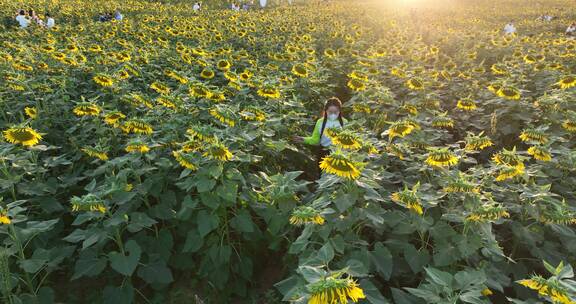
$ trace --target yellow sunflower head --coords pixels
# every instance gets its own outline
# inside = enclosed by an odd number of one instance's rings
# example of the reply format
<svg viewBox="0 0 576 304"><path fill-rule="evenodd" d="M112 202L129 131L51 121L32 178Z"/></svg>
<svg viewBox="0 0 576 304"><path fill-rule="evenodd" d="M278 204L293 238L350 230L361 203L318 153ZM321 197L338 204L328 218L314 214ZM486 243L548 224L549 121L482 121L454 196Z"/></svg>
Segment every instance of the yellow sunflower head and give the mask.
<svg viewBox="0 0 576 304"><path fill-rule="evenodd" d="M3 135L5 139L9 142L13 144L20 144L24 146L28 146L28 147L36 145L43 137L35 130L29 127L12 127L8 129L3 131Z"/></svg>

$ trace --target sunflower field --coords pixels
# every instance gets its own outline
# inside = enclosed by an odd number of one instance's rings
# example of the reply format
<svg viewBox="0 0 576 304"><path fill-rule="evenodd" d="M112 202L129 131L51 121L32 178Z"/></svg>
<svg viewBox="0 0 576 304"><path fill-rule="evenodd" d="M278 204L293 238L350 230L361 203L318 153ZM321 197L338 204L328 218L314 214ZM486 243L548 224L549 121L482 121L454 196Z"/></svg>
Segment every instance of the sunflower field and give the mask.
<svg viewBox="0 0 576 304"><path fill-rule="evenodd" d="M576 8L572 0L506 0L352 1L276 3L263 9L235 12L216 5L196 13L186 1L104 0L0 0L0 10L5 17L0 29L0 291L1 303L291 303L302 304L391 303L408 304L431 303L576 303L576 282L572 266L576 261L576 42L564 35L565 28L576 19ZM347 123L342 130L326 130L333 143L331 154L322 160L319 180L314 148L293 142L291 137L310 134L326 100L334 95L341 99ZM56 27L19 29L12 18L19 8L34 8L41 17L48 11L56 20ZM122 21L96 22L97 15L118 9L125 15ZM512 19L518 32L506 36L501 30ZM556 17L547 23L536 18L546 12Z"/></svg>

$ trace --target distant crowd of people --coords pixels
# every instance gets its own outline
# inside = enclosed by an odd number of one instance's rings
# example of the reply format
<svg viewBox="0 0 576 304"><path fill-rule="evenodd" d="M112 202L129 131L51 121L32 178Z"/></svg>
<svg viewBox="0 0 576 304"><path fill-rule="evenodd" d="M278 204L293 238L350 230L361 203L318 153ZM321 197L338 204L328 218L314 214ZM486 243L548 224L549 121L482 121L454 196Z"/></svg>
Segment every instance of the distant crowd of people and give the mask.
<svg viewBox="0 0 576 304"><path fill-rule="evenodd" d="M106 13L100 13L100 15L98 17L98 21L103 22L108 22L114 20L118 21L122 21L123 20L123 16L118 9L113 13L110 12Z"/></svg>
<svg viewBox="0 0 576 304"><path fill-rule="evenodd" d="M503 30L504 34L509 35L514 34L518 31L517 30L512 20L505 25ZM565 31L565 35L570 38L576 38L576 22L573 22L573 23L569 25ZM552 21L557 18L547 13L545 14L540 16L535 20L539 21L548 22Z"/></svg>
<svg viewBox="0 0 576 304"><path fill-rule="evenodd" d="M18 24L20 28L28 28L31 24L39 26L45 28L51 28L55 26L55 19L48 13L45 14L46 21L42 20L36 13L32 8L27 11L23 9L19 9L17 13L15 19Z"/></svg>

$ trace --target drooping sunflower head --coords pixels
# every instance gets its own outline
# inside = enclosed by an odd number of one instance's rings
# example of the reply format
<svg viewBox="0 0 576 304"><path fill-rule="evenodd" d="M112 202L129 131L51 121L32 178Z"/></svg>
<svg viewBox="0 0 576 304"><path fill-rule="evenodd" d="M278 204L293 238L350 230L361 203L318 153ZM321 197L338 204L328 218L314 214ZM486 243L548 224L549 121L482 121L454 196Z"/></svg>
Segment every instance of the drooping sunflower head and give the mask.
<svg viewBox="0 0 576 304"><path fill-rule="evenodd" d="M292 225L298 226L310 223L311 224L319 225L323 225L325 221L324 217L322 216L320 211L312 207L308 206L300 206L292 211L292 214L289 220Z"/></svg>
<svg viewBox="0 0 576 304"><path fill-rule="evenodd" d="M511 216L506 209L502 205L495 203L483 204L479 209L475 210L467 215L465 219L466 222L474 222L479 223L490 222L498 220L502 218L508 218Z"/></svg>
<svg viewBox="0 0 576 304"><path fill-rule="evenodd" d="M349 77L353 79L357 79L362 81L366 81L368 80L368 76L365 72L355 70L348 74L348 78Z"/></svg>
<svg viewBox="0 0 576 304"><path fill-rule="evenodd" d="M207 158L223 161L228 161L232 159L233 155L228 149L226 146L220 143L213 143L206 148L204 153L203 154L204 157L209 157Z"/></svg>
<svg viewBox="0 0 576 304"><path fill-rule="evenodd" d="M0 208L0 224L5 225L7 225L11 223L12 222L8 214L8 212L4 207Z"/></svg>
<svg viewBox="0 0 576 304"><path fill-rule="evenodd" d="M465 111L472 111L476 109L477 107L476 103L472 100L468 98L463 98L465 99L459 99L457 103L457 108L461 109Z"/></svg>
<svg viewBox="0 0 576 304"><path fill-rule="evenodd" d="M171 89L163 83L155 81L149 87L158 93L163 95L167 95L170 94Z"/></svg>
<svg viewBox="0 0 576 304"><path fill-rule="evenodd" d="M192 96L202 98L210 98L210 97L212 94L212 92L205 86L201 84L193 84L189 89L189 94Z"/></svg>
<svg viewBox="0 0 576 304"><path fill-rule="evenodd" d="M434 167L443 167L455 165L458 163L458 157L451 152L448 148L433 148L429 153L427 158L426 163Z"/></svg>
<svg viewBox="0 0 576 304"><path fill-rule="evenodd" d="M150 151L150 147L144 143L143 143L139 141L135 141L130 143L126 146L125 151L129 153L139 153L143 154L148 152Z"/></svg>
<svg viewBox="0 0 576 304"><path fill-rule="evenodd" d="M496 93L497 95L506 99L513 100L519 100L521 96L520 92L517 88L509 86L502 86Z"/></svg>
<svg viewBox="0 0 576 304"><path fill-rule="evenodd" d="M550 152L548 150L541 146L532 146L528 148L527 153L532 156L537 160L543 161L547 162L552 160L552 156Z"/></svg>
<svg viewBox="0 0 576 304"><path fill-rule="evenodd" d="M217 62L217 67L219 70L226 71L230 69L231 65L231 64L228 60L222 59Z"/></svg>
<svg viewBox="0 0 576 304"><path fill-rule="evenodd" d="M354 133L350 130L344 130L329 136L333 144L341 148L349 150L359 150L362 146L362 142L359 136Z"/></svg>
<svg viewBox="0 0 576 304"><path fill-rule="evenodd" d="M576 86L576 75L567 75L563 77L556 83L561 89L566 89L571 88Z"/></svg>
<svg viewBox="0 0 576 304"><path fill-rule="evenodd" d="M20 144L29 147L38 144L42 137L37 131L29 127L12 127L3 131L3 135L5 139L9 142L13 144Z"/></svg>
<svg viewBox="0 0 576 304"><path fill-rule="evenodd" d="M102 213L106 213L107 208L104 202L94 194L88 194L81 197L74 196L70 202L72 207L72 211L78 212L81 211L97 212Z"/></svg>
<svg viewBox="0 0 576 304"><path fill-rule="evenodd" d="M309 285L308 289L311 295L308 304L325 304L329 303L334 304L345 304L349 303L349 299L355 303L359 300L365 298L364 292L355 281L350 278L327 277Z"/></svg>
<svg viewBox="0 0 576 304"><path fill-rule="evenodd" d="M196 154L192 152L185 152L181 150L177 150L179 151L173 151L172 153L178 163L183 167L190 170L194 171L198 169L198 166L196 165L197 159Z"/></svg>
<svg viewBox="0 0 576 304"><path fill-rule="evenodd" d="M86 155L105 161L109 159L106 149L100 146L95 146L97 147L85 147L81 148L81 151L85 153Z"/></svg>
<svg viewBox="0 0 576 304"><path fill-rule="evenodd" d="M347 157L340 153L336 152L326 157L320 162L320 168L325 172L339 176L344 178L351 179L351 180L356 179L360 176L361 172L358 168L356 163L352 161Z"/></svg>
<svg viewBox="0 0 576 304"><path fill-rule="evenodd" d="M83 102L74 107L73 112L75 115L80 116L98 116L101 111L101 109L97 104L88 102Z"/></svg>
<svg viewBox="0 0 576 304"><path fill-rule="evenodd" d="M32 119L36 119L37 117L37 111L36 107L25 107L24 111L27 116Z"/></svg>
<svg viewBox="0 0 576 304"><path fill-rule="evenodd" d="M271 99L275 99L280 98L281 94L279 89L275 87L268 85L257 90L257 94L260 96Z"/></svg>
<svg viewBox="0 0 576 304"><path fill-rule="evenodd" d="M393 123L392 124L384 134L388 134L390 140L391 140L395 137L404 137L411 133L414 129L419 129L419 125L407 120L401 120Z"/></svg>
<svg viewBox="0 0 576 304"><path fill-rule="evenodd" d="M419 215L423 215L423 209L418 196L417 191L419 187L419 183L417 183L411 190L407 187L400 191L392 193L390 199L394 202L414 212Z"/></svg>
<svg viewBox="0 0 576 304"><path fill-rule="evenodd" d="M466 143L465 150L468 151L477 151L482 150L493 145L493 143L490 138L481 134L476 135L472 133L469 133L465 139Z"/></svg>
<svg viewBox="0 0 576 304"><path fill-rule="evenodd" d="M216 137L213 133L213 129L212 131L208 126L197 125L195 125L186 130L187 135L192 139L192 140L197 139L206 143L211 143L216 142Z"/></svg>
<svg viewBox="0 0 576 304"><path fill-rule="evenodd" d="M200 76L205 79L211 79L213 78L215 74L214 71L208 68L204 68L201 72Z"/></svg>
<svg viewBox="0 0 576 304"><path fill-rule="evenodd" d="M417 77L413 77L413 78L408 79L405 83L406 86L412 90L421 90L425 87L424 86L423 80Z"/></svg>
<svg viewBox="0 0 576 304"><path fill-rule="evenodd" d="M93 77L93 81L99 85L105 87L111 87L114 83L113 79L110 77L106 75L97 75Z"/></svg>
<svg viewBox="0 0 576 304"><path fill-rule="evenodd" d="M209 110L209 114L217 120L224 124L225 124L231 127L234 127L236 123L235 120L230 112L223 109L221 111L218 107L213 107L213 108Z"/></svg>
<svg viewBox="0 0 576 304"><path fill-rule="evenodd" d="M533 128L529 128L522 131L519 137L523 142L537 142L543 144L549 141L548 137L544 131L540 129Z"/></svg>
<svg viewBox="0 0 576 304"><path fill-rule="evenodd" d="M257 108L251 107L252 108L247 108L241 111L239 114L242 119L246 121L263 121L267 118L265 112Z"/></svg>
<svg viewBox="0 0 576 304"><path fill-rule="evenodd" d="M140 119L131 119L126 121L125 121L122 127L122 128L126 133L147 134L152 134L153 132L152 126L146 122Z"/></svg>
<svg viewBox="0 0 576 304"><path fill-rule="evenodd" d="M293 65L291 72L295 75L303 78L308 77L308 69L306 65L301 63L300 63Z"/></svg>
<svg viewBox="0 0 576 304"><path fill-rule="evenodd" d="M504 149L493 156L492 159L496 164L506 166L513 167L517 167L523 169L524 165L523 160L526 158L517 154L515 148L511 150Z"/></svg>
<svg viewBox="0 0 576 304"><path fill-rule="evenodd" d="M367 87L365 82L355 78L351 78L347 83L347 86L351 89L358 92L366 90Z"/></svg>
<svg viewBox="0 0 576 304"><path fill-rule="evenodd" d="M448 116L444 114L440 115L437 115L432 121L432 126L436 128L453 128L454 126L454 120Z"/></svg>

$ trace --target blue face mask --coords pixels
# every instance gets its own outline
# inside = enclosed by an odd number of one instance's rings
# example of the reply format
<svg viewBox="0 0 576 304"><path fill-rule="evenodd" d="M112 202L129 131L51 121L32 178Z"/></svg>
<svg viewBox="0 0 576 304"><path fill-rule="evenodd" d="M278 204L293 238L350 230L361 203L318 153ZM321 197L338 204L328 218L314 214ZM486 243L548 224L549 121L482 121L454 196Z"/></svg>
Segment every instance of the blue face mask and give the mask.
<svg viewBox="0 0 576 304"><path fill-rule="evenodd" d="M327 116L329 121L330 120L334 120L338 119L339 115L340 114L329 114Z"/></svg>

